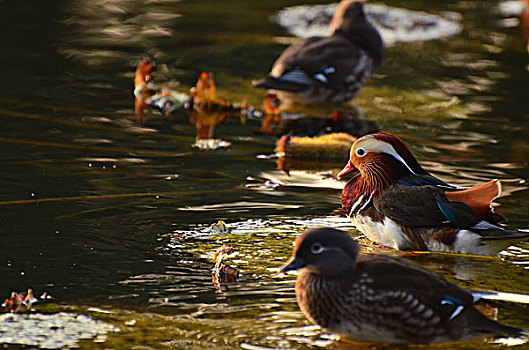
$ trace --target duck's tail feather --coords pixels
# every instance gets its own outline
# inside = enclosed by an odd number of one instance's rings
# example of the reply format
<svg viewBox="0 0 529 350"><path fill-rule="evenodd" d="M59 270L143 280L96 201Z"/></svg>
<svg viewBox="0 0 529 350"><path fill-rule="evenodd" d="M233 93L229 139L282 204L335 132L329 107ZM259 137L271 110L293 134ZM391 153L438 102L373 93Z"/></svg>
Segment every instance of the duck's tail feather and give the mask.
<svg viewBox="0 0 529 350"><path fill-rule="evenodd" d="M503 324L488 318L480 312L474 308L470 309L470 307L466 312L476 313L469 318L473 320L471 327L475 333L486 334L490 334L503 335L517 337L527 337L529 333L528 331L524 329Z"/></svg>
<svg viewBox="0 0 529 350"><path fill-rule="evenodd" d="M472 289L468 291L472 294L475 303L480 300L496 300L508 302L529 304L529 295L520 294L489 291L477 290L472 290Z"/></svg>

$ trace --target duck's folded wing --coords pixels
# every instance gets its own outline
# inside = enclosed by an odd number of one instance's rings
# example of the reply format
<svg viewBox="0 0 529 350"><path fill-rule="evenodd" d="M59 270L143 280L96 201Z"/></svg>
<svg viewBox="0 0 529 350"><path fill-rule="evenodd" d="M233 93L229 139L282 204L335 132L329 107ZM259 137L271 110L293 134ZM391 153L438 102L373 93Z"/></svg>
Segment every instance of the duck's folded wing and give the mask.
<svg viewBox="0 0 529 350"><path fill-rule="evenodd" d="M472 225L474 214L471 208L463 202L452 202L448 200L444 192L440 189L433 186L415 186L397 185L391 187L375 198L373 205L377 211L399 223L412 227L419 227L452 226L464 228Z"/></svg>
<svg viewBox="0 0 529 350"><path fill-rule="evenodd" d="M464 308L473 302L472 295L467 291L446 281L440 274L412 265L404 263L397 259L389 257L377 257L370 256L360 257L358 261L358 271L367 275L384 275L383 279L373 279L372 283L367 287L372 289L377 298L373 304L367 306L377 313L402 319L398 321L404 326L424 327L426 329L455 318L462 312Z"/></svg>
<svg viewBox="0 0 529 350"><path fill-rule="evenodd" d="M253 85L257 87L291 91L300 91L314 85L324 84L328 87L338 89L343 88L345 76L349 76L351 80L357 75L362 75L367 70L372 71L372 59L367 54L345 39L333 37L327 38L309 38L288 48L277 60L268 78Z"/></svg>

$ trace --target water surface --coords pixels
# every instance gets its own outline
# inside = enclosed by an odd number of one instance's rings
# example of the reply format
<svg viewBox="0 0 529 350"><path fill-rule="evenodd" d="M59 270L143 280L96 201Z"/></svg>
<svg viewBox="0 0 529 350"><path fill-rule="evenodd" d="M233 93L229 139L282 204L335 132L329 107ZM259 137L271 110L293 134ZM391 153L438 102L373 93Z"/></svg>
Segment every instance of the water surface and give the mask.
<svg viewBox="0 0 529 350"><path fill-rule="evenodd" d="M154 79L175 81L186 92L204 69L215 72L219 95L236 102L245 100L259 108L264 92L250 88L252 79L263 78L284 46L275 39L289 34L269 18L288 4L280 1L123 1L99 2L79 1L5 1L0 24L3 55L0 115L3 122L0 134L0 229L2 240L0 259L0 296L30 287L39 292L47 291L56 298L51 311L70 311L110 322L121 330L107 334L106 342L80 341L83 348L147 346L154 348L236 347L311 348L327 345L333 341L326 333L309 325L295 304L293 275L278 279L274 273L289 257L295 236L306 228L323 225L341 227L362 238L340 213L340 183L328 172L294 170L288 176L276 169L276 161L256 158L273 152L275 138L257 133L260 123L232 118L217 126L214 135L230 142L232 147L214 152L194 149L195 127L185 112L178 111L168 117L154 117L143 128L135 122L132 89L135 64L148 54L160 63ZM441 40L392 46L381 69L355 101L369 121L402 137L429 171L456 185L473 185L494 178L502 179L505 196L496 200L496 210L517 227L529 227L529 199L526 182L529 157L529 75L525 69L528 59L519 27L503 28L496 1L401 1L391 5L437 14L449 11L461 14L462 33ZM497 258L402 254L385 250L443 273L450 280L467 287L528 293L528 243L520 243ZM212 254L223 243L235 248L226 261L241 272L240 281L217 288L211 281ZM529 328L527 306L497 302L497 319L512 325ZM210 234L207 227L221 218L233 229L230 234ZM463 349L491 346L480 341L452 345ZM282 187L248 186L268 180L282 182ZM22 204L8 201L60 198L56 201Z"/></svg>

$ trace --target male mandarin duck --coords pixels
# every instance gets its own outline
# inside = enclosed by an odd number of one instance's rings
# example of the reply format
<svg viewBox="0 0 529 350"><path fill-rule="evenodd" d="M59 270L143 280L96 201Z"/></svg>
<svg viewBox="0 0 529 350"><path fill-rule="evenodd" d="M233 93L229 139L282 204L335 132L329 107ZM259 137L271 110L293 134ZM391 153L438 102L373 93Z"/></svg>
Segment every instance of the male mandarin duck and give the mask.
<svg viewBox="0 0 529 350"><path fill-rule="evenodd" d="M134 85L135 107L136 114L140 117L143 117L145 115L145 111L150 105L145 101L156 94L159 90L152 82L152 74L156 69L155 63L149 60L145 59L140 62L137 67L135 72Z"/></svg>
<svg viewBox="0 0 529 350"><path fill-rule="evenodd" d="M196 84L195 89L192 90L191 94L191 98L193 98L193 105L204 105L204 108L211 107L211 105L225 106L229 106L230 104L228 101L218 96L215 83L214 76L212 72L203 71L200 76Z"/></svg>
<svg viewBox="0 0 529 350"><path fill-rule="evenodd" d="M500 195L501 186L499 181L495 180L469 188L463 188L450 185L431 175L422 168L406 145L397 137L388 133L376 133L361 137L351 146L349 162L337 177L342 178L358 169L360 173L353 177L345 186L342 192L342 208L358 229L370 239L380 244L398 249L427 250L494 256L513 243L529 238L529 233L498 225L504 219L499 215L494 213L491 207L492 201Z"/></svg>
<svg viewBox="0 0 529 350"><path fill-rule="evenodd" d="M292 259L281 269L282 273L292 270L300 270L295 288L298 304L304 314L311 322L343 337L359 341L398 343L429 343L470 339L489 334L520 336L528 335L524 330L504 325L489 319L477 310L472 304L479 299L468 291L449 282L441 275L409 262L384 255L373 254L358 256L359 245L347 232L329 228L310 229L296 238Z"/></svg>
<svg viewBox="0 0 529 350"><path fill-rule="evenodd" d="M189 97L185 94L178 92L167 86L159 85L155 84L152 77L152 73L156 70L156 65L154 61L143 59L138 65L136 69L134 82L135 86L134 92L135 100L135 111L139 122L143 125L143 118L149 109L157 109L167 115L185 104Z"/></svg>
<svg viewBox="0 0 529 350"><path fill-rule="evenodd" d="M135 72L134 85L134 94L137 100L141 102L156 94L160 89L155 85L152 80L152 74L156 69L155 63L147 59L140 61L137 67Z"/></svg>
<svg viewBox="0 0 529 350"><path fill-rule="evenodd" d="M273 90L280 100L286 104L298 103L303 104L314 104L326 102L338 104L349 101L357 95L368 79L381 64L384 56L384 46L381 36L372 24L366 18L361 0L342 0L339 5L331 21L330 28L332 34L328 37L311 37L300 41L287 48L274 64L269 77L254 84L253 86Z"/></svg>

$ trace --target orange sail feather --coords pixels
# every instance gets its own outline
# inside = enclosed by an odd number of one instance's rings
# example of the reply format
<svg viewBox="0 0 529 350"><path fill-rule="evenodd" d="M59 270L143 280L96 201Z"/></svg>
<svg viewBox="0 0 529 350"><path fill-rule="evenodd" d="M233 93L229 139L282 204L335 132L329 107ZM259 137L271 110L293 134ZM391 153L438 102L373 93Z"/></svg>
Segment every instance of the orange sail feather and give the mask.
<svg viewBox="0 0 529 350"><path fill-rule="evenodd" d="M456 202L462 202L470 207L474 214L474 223L482 219L491 210L490 206L493 200L499 196L501 192L501 183L497 180L493 180L486 183L472 187L468 189L460 191L450 191L445 193L449 201Z"/></svg>

